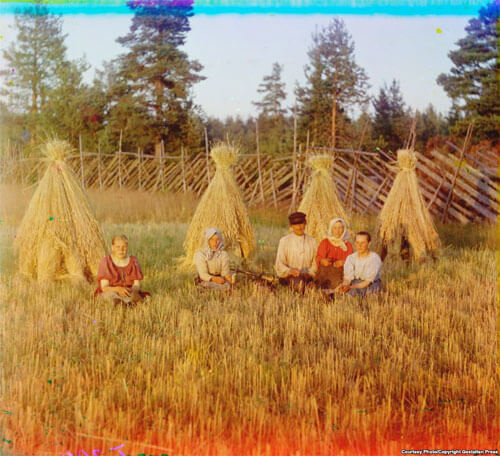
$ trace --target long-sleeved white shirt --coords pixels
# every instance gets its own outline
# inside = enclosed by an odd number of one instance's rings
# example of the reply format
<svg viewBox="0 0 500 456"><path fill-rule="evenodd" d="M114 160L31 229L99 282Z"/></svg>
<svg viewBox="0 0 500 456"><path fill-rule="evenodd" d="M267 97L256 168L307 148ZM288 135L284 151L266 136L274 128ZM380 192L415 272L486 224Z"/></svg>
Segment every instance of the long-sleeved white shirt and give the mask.
<svg viewBox="0 0 500 456"><path fill-rule="evenodd" d="M382 262L378 254L374 252L370 252L368 256L364 258L360 258L356 252L348 256L344 264L344 279L351 281L356 279L364 281L368 281L372 282L378 279L380 279L381 275Z"/></svg>
<svg viewBox="0 0 500 456"><path fill-rule="evenodd" d="M210 281L212 276L220 275L221 276L226 276L230 273L229 262L229 257L227 251L221 251L214 255L212 259L208 260L200 250L194 254L194 262L200 279L207 282Z"/></svg>
<svg viewBox="0 0 500 456"><path fill-rule="evenodd" d="M307 273L314 276L317 268L315 260L318 246L316 239L309 235L297 236L293 232L280 239L277 254L275 266L276 271L279 277L286 277L289 271L294 268L298 269L303 273Z"/></svg>

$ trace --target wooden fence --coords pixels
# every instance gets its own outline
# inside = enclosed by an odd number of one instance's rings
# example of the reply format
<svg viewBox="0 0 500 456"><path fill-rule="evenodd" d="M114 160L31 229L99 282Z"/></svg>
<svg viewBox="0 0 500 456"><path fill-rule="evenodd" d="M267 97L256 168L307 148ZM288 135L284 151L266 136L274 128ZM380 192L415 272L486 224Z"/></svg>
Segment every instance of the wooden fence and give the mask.
<svg viewBox="0 0 500 456"><path fill-rule="evenodd" d="M448 143L460 153L459 158L436 151L426 156L418 153L417 173L422 194L432 214L441 220L448 220L463 223L482 220L495 222L498 214L499 188L497 173L498 159L493 153L485 152L471 156L453 144ZM110 188L134 189L151 192L167 191L177 193L192 192L199 196L203 193L215 171L214 165L205 151L191 157L182 150L178 156L149 156L141 153L119 152L112 154L86 153L82 151L68 159L69 164L85 187L103 190ZM300 148L294 156L275 158L259 153L241 156L234 168L236 179L249 206L266 205L270 207L296 209L310 178L310 170L305 163L310 154L333 152L324 148L311 147L304 154ZM332 171L339 195L348 209L361 214L377 214L382 207L396 175L394 168L395 158L380 150L375 153L335 149L336 158ZM0 179L5 182L16 182L27 186L35 184L42 176L46 165L45 161L20 158L18 153L4 151L0 156Z"/></svg>

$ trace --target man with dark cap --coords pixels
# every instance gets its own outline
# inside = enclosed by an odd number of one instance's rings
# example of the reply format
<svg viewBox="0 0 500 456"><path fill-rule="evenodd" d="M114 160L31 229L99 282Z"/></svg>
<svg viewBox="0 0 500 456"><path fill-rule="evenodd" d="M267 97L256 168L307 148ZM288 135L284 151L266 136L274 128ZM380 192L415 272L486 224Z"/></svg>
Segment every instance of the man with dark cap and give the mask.
<svg viewBox="0 0 500 456"><path fill-rule="evenodd" d="M292 232L280 239L275 266L281 284L289 285L298 290L303 291L307 283L311 282L316 270L316 256L318 245L317 241L311 236L305 234L306 218L306 214L299 212L295 212L289 215L289 223Z"/></svg>

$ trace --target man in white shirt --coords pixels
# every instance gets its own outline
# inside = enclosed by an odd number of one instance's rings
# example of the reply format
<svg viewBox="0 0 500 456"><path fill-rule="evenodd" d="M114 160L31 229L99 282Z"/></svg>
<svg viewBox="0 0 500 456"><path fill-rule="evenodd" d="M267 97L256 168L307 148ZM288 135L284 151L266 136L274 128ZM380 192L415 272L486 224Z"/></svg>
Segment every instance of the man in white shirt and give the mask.
<svg viewBox="0 0 500 456"><path fill-rule="evenodd" d="M299 212L295 212L289 215L289 222L292 232L280 239L278 249L275 266L281 284L291 286L298 291L303 292L306 284L311 282L316 272L316 255L318 246L317 242L312 236L305 234L306 218L306 214Z"/></svg>
<svg viewBox="0 0 500 456"><path fill-rule="evenodd" d="M370 233L364 231L356 233L355 242L356 253L349 255L346 260L344 266L344 280L337 290L341 294L347 292L350 296L364 295L367 293L378 293L381 289L381 274L382 262L378 254L369 250L371 239Z"/></svg>

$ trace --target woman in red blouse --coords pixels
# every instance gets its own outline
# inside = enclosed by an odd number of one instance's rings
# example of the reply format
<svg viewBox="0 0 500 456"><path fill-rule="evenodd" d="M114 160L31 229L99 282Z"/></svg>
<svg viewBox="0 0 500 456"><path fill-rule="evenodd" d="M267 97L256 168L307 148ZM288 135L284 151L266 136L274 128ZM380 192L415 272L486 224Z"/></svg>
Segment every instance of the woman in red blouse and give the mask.
<svg viewBox="0 0 500 456"><path fill-rule="evenodd" d="M94 295L115 303L136 304L151 294L149 293L140 291L140 282L143 278L143 274L138 261L136 257L127 255L128 247L128 238L124 235L113 236L111 249L112 253L103 258L99 266L97 275L98 287Z"/></svg>
<svg viewBox="0 0 500 456"><path fill-rule="evenodd" d="M316 281L320 288L327 289L331 291L343 281L343 268L346 258L354 252L352 244L347 240L349 237L347 230L346 222L341 218L335 218L330 221L327 238L323 239L319 245L316 258L318 269L316 276Z"/></svg>

